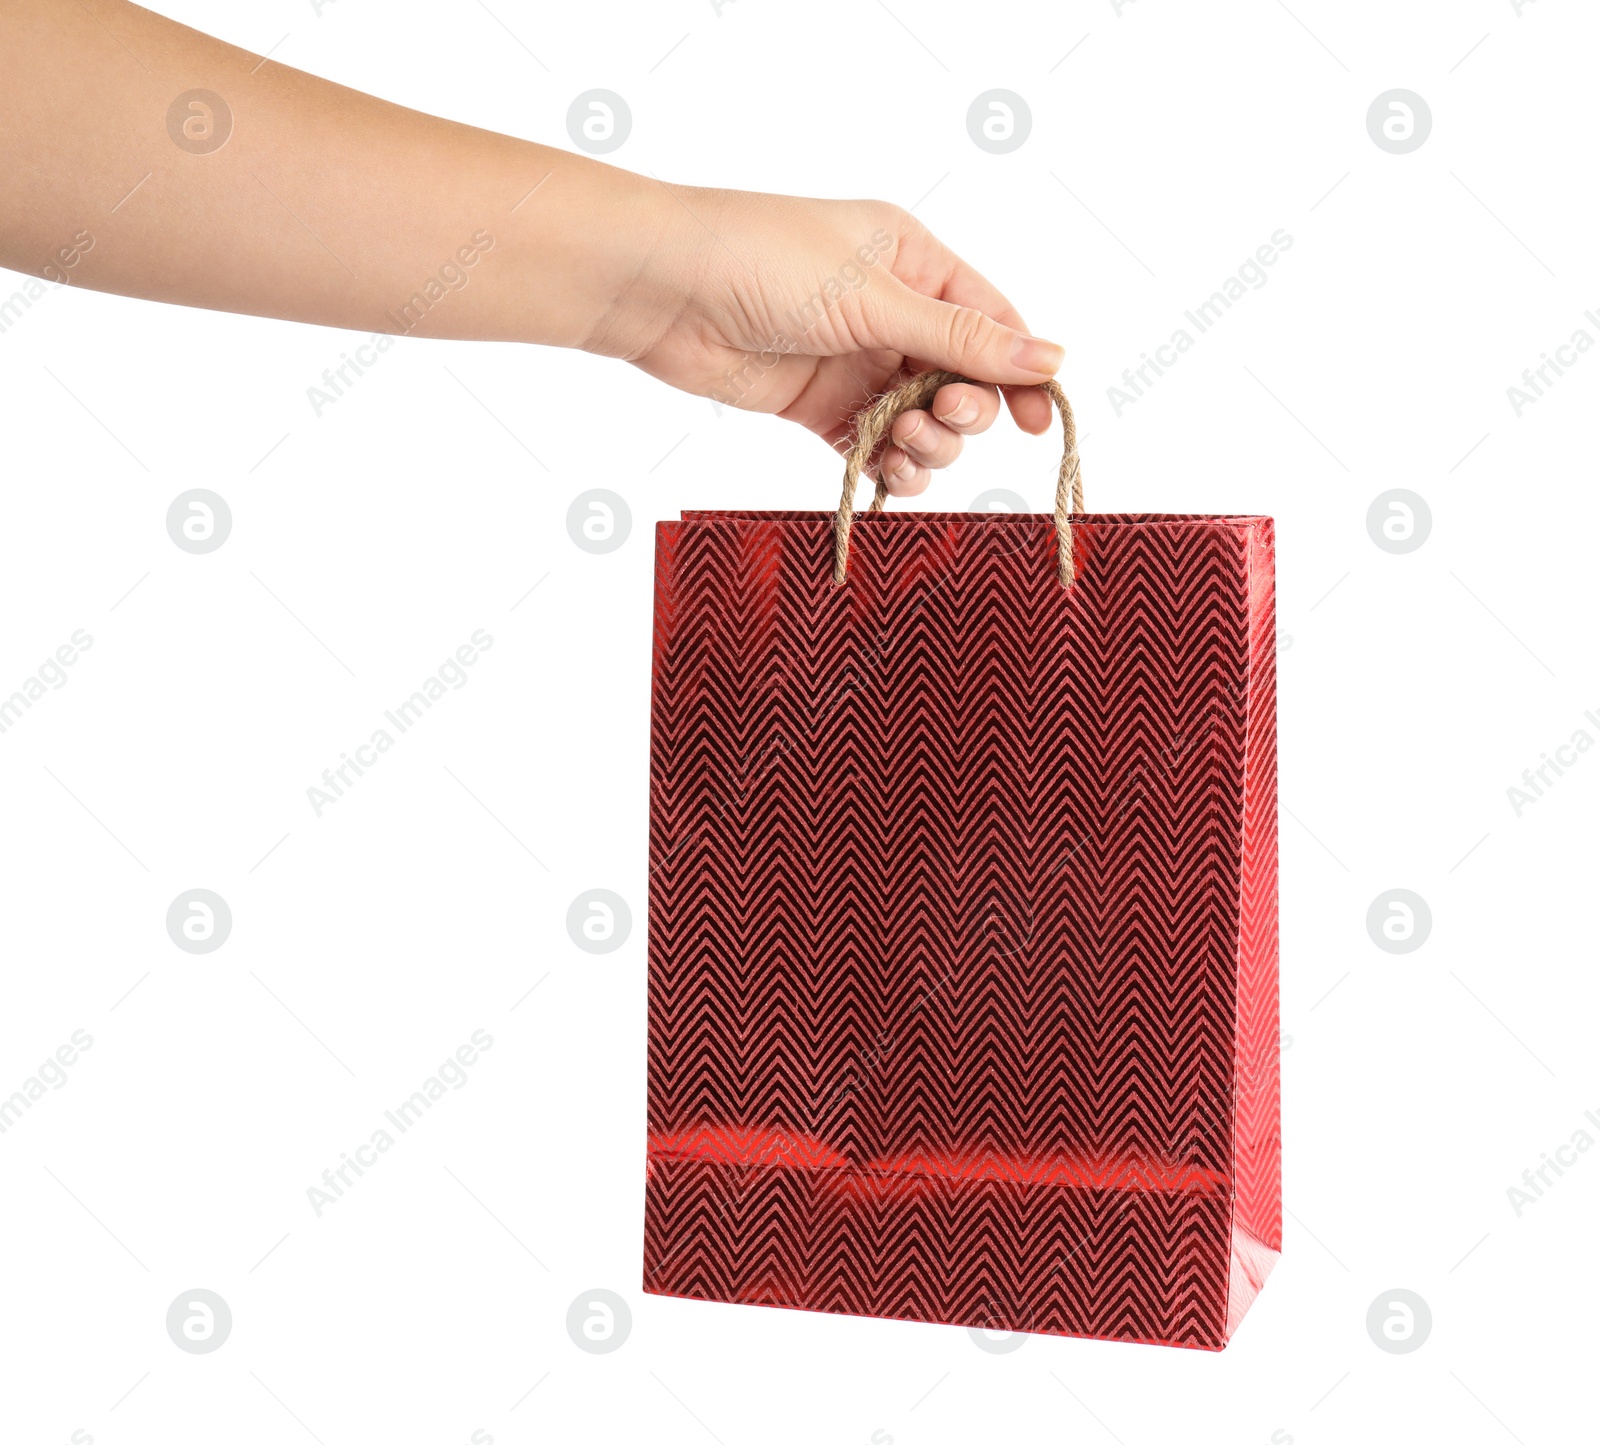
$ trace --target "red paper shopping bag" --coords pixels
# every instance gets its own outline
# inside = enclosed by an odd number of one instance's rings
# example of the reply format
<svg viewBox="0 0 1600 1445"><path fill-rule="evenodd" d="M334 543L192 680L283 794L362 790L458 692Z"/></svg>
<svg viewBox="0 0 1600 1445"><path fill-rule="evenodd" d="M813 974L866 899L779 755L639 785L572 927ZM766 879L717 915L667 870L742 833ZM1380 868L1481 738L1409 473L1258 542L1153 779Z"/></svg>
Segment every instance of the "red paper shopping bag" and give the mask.
<svg viewBox="0 0 1600 1445"><path fill-rule="evenodd" d="M648 1131L643 1287L656 1294L1220 1349L1280 1252L1273 529L1268 517L1082 513L1072 413L1052 383L1066 438L1054 515L884 513L851 517L855 478L895 415L956 376L917 377L862 414L839 513L692 512L658 527L651 759Z"/></svg>

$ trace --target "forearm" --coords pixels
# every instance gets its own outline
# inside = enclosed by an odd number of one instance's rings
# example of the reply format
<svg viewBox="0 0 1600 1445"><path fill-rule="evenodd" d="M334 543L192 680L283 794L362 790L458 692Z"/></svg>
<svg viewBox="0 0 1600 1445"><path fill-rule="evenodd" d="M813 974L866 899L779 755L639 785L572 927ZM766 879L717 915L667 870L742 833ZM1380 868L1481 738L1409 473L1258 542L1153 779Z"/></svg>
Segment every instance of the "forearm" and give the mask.
<svg viewBox="0 0 1600 1445"><path fill-rule="evenodd" d="M48 279L162 301L373 331L584 346L623 355L652 338L631 335L634 320L674 305L663 270L645 260L675 246L674 200L660 184L565 152L428 116L284 67L128 4L105 0L7 0L0 8L0 47L9 71L0 99L0 265ZM220 96L227 107L177 105L173 102L197 89Z"/></svg>

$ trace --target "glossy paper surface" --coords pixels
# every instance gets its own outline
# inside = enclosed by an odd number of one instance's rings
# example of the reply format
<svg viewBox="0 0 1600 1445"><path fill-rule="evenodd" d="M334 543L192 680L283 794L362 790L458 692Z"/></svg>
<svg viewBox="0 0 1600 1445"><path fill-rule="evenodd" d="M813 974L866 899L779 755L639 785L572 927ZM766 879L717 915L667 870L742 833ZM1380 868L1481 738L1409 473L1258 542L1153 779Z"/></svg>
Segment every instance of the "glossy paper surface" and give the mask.
<svg viewBox="0 0 1600 1445"><path fill-rule="evenodd" d="M1050 519L1038 516L877 514L857 519L846 585L832 585L830 515L691 513L658 529L652 744L648 1147L644 1287L697 1298L1216 1348L1225 1343L1281 1249L1277 1049L1276 791L1272 524L1263 517L1090 516L1074 520L1077 582L1058 586Z"/></svg>

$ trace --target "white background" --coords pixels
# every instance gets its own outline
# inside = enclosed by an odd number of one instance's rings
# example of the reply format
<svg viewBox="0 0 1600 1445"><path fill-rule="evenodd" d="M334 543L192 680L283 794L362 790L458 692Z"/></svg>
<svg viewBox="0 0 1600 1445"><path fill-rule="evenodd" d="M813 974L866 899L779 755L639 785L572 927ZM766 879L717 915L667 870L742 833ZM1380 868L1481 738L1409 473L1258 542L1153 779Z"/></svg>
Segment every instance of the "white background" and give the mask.
<svg viewBox="0 0 1600 1445"><path fill-rule="evenodd" d="M54 289L0 337L5 446L0 693L9 694L80 627L94 645L0 741L6 985L0 1016L0 1094L84 1028L95 1042L0 1141L5 1440L107 1442L576 1440L930 1442L1014 1437L1114 1443L1592 1439L1597 1149L1516 1214L1506 1191L1600 1111L1592 909L1599 749L1516 816L1506 790L1600 709L1593 640L1597 354L1585 357L1519 418L1505 392L1596 307L1593 69L1600 18L1574 0L1433 3L1111 0L1015 5L669 0L648 6L443 3L188 0L166 11L274 58L421 109L565 146L568 102L594 86L626 97L634 131L612 161L682 181L817 195L878 195L908 206L1012 295L1035 331L1067 343L1091 509L1268 512L1279 520L1286 1255L1223 1355L1038 1337L996 1356L956 1329L674 1301L639 1293L643 1171L647 722L653 522L686 507L828 507L839 468L821 442L777 420L716 411L613 362L520 347L405 340L318 418L305 390L362 337ZM469 678L319 819L305 791L479 627L495 639ZM468 1078L318 1219L305 1192L478 1028L495 1039ZM1248 296L1119 418L1106 390L1280 227L1294 244ZM934 484L937 506L1001 485L1046 502L1049 444L998 431ZM225 496L234 528L219 551L193 557L167 538L168 503L193 486ZM634 522L620 550L592 557L568 539L567 506L593 486L623 494ZM199 1286L229 1302L233 1333L215 1354L185 1354L166 1335L168 1303ZM1026 97L1034 129L1018 151L994 157L967 138L967 105L992 87ZM166 935L167 905L197 886L228 900L233 932L214 954L185 954ZM584 1354L566 1334L568 1304L598 1286L630 1302L633 1331L613 1354ZM1397 886L1428 900L1433 931L1413 954L1385 954L1367 936L1368 904ZM1366 131L1371 100L1397 86L1427 99L1433 132L1411 155L1386 154ZM1422 1295L1434 1320L1421 1350L1393 1356L1368 1339L1368 1305L1397 1286ZM595 886L630 901L632 936L604 958L573 946L567 906ZM1368 537L1368 505L1396 486L1426 498L1432 530L1419 550L1392 556Z"/></svg>

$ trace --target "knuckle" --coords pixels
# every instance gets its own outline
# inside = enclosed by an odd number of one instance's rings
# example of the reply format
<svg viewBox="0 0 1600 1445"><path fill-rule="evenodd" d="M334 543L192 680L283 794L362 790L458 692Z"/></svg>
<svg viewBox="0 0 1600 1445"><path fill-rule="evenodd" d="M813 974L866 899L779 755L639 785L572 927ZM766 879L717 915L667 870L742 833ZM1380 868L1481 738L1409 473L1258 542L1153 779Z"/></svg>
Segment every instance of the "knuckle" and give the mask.
<svg viewBox="0 0 1600 1445"><path fill-rule="evenodd" d="M900 205L890 202L875 200L870 203L869 216L879 226L888 231L891 237L901 237L920 225L913 216Z"/></svg>
<svg viewBox="0 0 1600 1445"><path fill-rule="evenodd" d="M967 307L957 307L951 312L947 324L950 347L956 355L964 357L975 357L981 350L986 339L990 323L982 313Z"/></svg>

